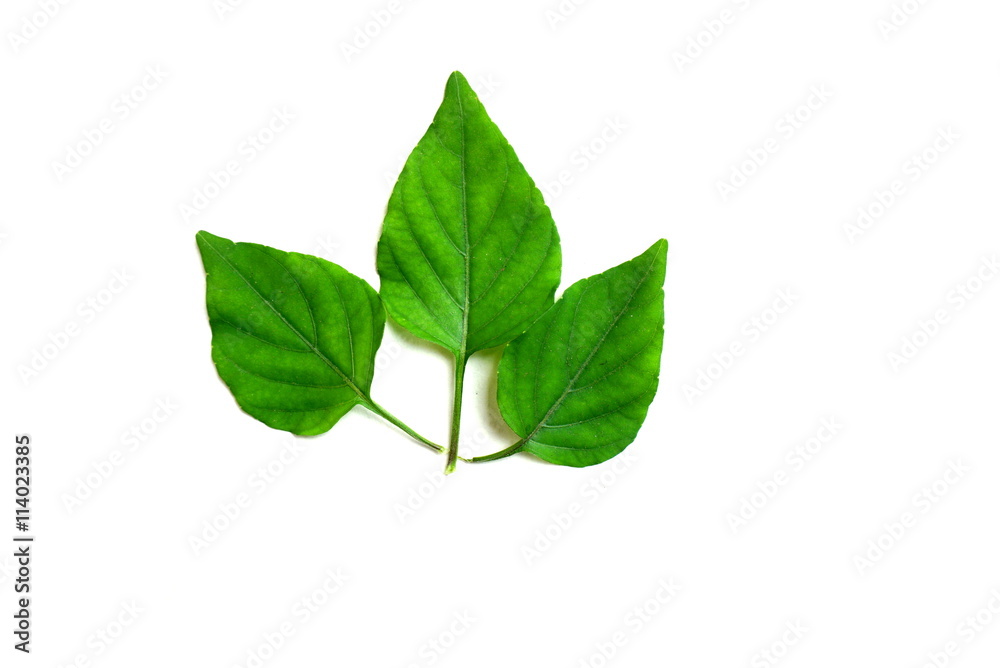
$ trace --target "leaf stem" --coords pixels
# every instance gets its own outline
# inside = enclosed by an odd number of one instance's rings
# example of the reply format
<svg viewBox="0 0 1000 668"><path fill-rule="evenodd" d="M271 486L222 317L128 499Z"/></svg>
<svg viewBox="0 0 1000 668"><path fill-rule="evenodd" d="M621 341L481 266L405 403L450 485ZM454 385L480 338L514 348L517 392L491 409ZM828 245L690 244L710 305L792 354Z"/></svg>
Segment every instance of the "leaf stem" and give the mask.
<svg viewBox="0 0 1000 668"><path fill-rule="evenodd" d="M498 460L514 455L522 450L526 440L522 439L505 449L491 454L472 458L469 463L479 463Z"/></svg>
<svg viewBox="0 0 1000 668"><path fill-rule="evenodd" d="M445 452L445 448L422 436L416 432L400 420L373 400L369 399L363 404L370 410L383 418L425 446L439 454Z"/></svg>
<svg viewBox="0 0 1000 668"><path fill-rule="evenodd" d="M464 354L456 355L455 378L453 409L450 439L445 470L446 475L454 472L458 456L464 377L468 357Z"/></svg>

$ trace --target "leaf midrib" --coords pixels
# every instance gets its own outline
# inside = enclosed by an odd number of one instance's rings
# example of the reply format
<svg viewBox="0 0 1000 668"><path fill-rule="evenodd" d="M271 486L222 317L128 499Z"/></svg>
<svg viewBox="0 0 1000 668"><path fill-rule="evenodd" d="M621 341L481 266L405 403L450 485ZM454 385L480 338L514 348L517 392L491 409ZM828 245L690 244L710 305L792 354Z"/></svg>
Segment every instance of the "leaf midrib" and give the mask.
<svg viewBox="0 0 1000 668"><path fill-rule="evenodd" d="M311 351L340 376L351 389L365 402L370 402L370 398L359 388L355 385L351 378L346 374L321 351L290 322L243 274L234 264L219 251L206 236L200 235L205 244L216 253L221 260L230 268L265 305L272 310L292 332L296 334ZM303 299L312 319L314 317L311 305L303 293ZM274 259L287 273L291 274L290 270L276 258Z"/></svg>
<svg viewBox="0 0 1000 668"><path fill-rule="evenodd" d="M461 82L456 76L456 96L461 125L461 134L462 142L460 160L462 207L463 231L465 251L463 255L464 265L464 295L462 311L462 332L458 357L463 362L469 357L467 352L470 302L471 272L471 255L468 212L466 161L466 121L462 99L462 87Z"/></svg>

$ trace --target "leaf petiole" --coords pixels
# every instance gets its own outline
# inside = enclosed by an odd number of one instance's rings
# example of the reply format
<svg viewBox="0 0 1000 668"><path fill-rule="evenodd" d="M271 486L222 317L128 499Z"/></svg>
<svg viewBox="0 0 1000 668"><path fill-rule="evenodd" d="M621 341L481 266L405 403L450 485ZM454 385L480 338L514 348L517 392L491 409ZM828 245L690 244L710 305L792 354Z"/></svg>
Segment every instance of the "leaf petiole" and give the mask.
<svg viewBox="0 0 1000 668"><path fill-rule="evenodd" d="M445 452L445 448L422 436L384 408L373 400L367 399L362 404L364 407L383 418L400 429L423 445L440 454Z"/></svg>
<svg viewBox="0 0 1000 668"><path fill-rule="evenodd" d="M523 449L526 440L522 439L507 448L492 454L476 457L474 457L468 462L473 463L479 463L493 461L505 458L513 455L519 452Z"/></svg>
<svg viewBox="0 0 1000 668"><path fill-rule="evenodd" d="M459 440L464 376L468 357L464 354L456 355L455 379L452 421L445 473L447 475L453 472L458 458Z"/></svg>

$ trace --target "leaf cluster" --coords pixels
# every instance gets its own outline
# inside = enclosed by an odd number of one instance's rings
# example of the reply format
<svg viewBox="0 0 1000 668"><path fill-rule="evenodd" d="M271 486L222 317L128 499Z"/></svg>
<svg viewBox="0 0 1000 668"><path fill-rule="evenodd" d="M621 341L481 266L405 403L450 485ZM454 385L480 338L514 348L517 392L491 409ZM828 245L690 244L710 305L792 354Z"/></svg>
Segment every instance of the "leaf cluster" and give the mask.
<svg viewBox="0 0 1000 668"><path fill-rule="evenodd" d="M450 76L442 105L405 164L390 198L377 251L380 291L338 265L321 258L250 243L237 243L201 230L196 236L207 277L206 303L212 334L212 359L241 409L270 427L301 435L323 434L356 405L383 417L425 446L446 456L445 472L453 471L457 462L465 368L472 354L503 345L498 371L497 401L502 418L521 439L499 452L467 461L492 461L523 451L560 466L591 466L615 456L635 439L657 389L663 337L663 289L667 244L662 238L633 259L571 285L556 301L562 261L559 235L543 196L463 75ZM444 447L415 432L371 398L375 359L385 329L386 313L409 332L447 350L454 358L455 388L449 444Z"/></svg>

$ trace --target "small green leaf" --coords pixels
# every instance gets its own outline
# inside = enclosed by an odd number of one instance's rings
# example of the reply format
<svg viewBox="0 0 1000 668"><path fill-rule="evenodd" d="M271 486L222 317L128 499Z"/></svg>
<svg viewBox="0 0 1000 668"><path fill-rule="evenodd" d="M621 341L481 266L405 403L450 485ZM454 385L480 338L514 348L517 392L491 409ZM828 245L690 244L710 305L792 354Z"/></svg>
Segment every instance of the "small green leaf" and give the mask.
<svg viewBox="0 0 1000 668"><path fill-rule="evenodd" d="M268 426L301 435L323 434L356 404L369 406L375 354L381 342L385 321L384 309L375 290L362 279L321 258L282 251L258 244L238 243L201 231L196 236L207 276L206 302L212 333L212 356L220 375L243 410Z"/></svg>
<svg viewBox="0 0 1000 668"><path fill-rule="evenodd" d="M377 263L383 300L391 316L415 335L441 345L463 359L480 350L501 345L518 336L551 305L560 277L561 255L557 230L542 195L464 77L456 72L450 77L443 102L433 122L408 159L391 196L378 248Z"/></svg>
<svg viewBox="0 0 1000 668"><path fill-rule="evenodd" d="M662 239L638 257L602 273L580 281L568 288L558 302L523 334L505 348L499 367L498 400L503 418L522 439L519 448L552 463L577 467L595 465L617 455L636 438L657 388L663 337L664 310L663 297L667 242Z"/></svg>

